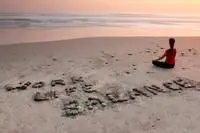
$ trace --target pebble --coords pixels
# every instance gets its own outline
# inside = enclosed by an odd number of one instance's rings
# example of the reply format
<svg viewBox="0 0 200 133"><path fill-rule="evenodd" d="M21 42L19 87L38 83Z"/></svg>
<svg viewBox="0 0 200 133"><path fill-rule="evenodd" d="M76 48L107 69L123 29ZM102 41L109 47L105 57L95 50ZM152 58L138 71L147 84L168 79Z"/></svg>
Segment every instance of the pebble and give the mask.
<svg viewBox="0 0 200 133"><path fill-rule="evenodd" d="M45 83L41 81L39 82L37 82L32 85L32 88L41 88L45 86Z"/></svg>
<svg viewBox="0 0 200 133"><path fill-rule="evenodd" d="M4 86L5 90L7 91L11 91L17 89L14 87L12 86L14 85L8 84Z"/></svg>
<svg viewBox="0 0 200 133"><path fill-rule="evenodd" d="M36 92L33 97L34 101L38 102L45 101L49 100L50 99L43 94L39 92Z"/></svg>
<svg viewBox="0 0 200 133"><path fill-rule="evenodd" d="M56 80L52 80L51 83L52 88L53 87L57 85L65 86L66 85L64 80L60 79Z"/></svg>

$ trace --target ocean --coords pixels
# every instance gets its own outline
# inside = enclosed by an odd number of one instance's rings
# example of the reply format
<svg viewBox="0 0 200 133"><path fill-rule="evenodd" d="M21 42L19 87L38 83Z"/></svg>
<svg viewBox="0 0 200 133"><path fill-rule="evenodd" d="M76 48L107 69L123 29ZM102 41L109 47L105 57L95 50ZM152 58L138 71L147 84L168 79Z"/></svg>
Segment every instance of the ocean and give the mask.
<svg viewBox="0 0 200 133"><path fill-rule="evenodd" d="M94 14L27 14L5 13L0 13L0 38L1 44L16 43L26 42L41 41L47 41L64 39L85 37L96 36L124 36L122 35L130 36L162 36L200 36L200 16L196 15L190 15L156 14Z"/></svg>

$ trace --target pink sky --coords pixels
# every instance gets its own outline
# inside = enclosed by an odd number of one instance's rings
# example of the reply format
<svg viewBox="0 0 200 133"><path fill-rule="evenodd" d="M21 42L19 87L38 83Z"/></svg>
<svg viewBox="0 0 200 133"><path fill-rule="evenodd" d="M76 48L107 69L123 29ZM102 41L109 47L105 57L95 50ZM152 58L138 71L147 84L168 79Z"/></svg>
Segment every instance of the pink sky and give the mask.
<svg viewBox="0 0 200 133"><path fill-rule="evenodd" d="M0 0L0 12L15 12L36 13L89 13L173 13L182 14L180 13L186 14L184 13L191 14L199 14L200 12L200 0Z"/></svg>

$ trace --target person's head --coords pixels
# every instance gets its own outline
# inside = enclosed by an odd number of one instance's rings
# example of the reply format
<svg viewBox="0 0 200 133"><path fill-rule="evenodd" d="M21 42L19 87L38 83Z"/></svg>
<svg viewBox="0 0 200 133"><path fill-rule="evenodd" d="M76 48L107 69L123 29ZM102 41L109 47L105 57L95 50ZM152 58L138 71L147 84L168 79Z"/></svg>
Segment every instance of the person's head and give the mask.
<svg viewBox="0 0 200 133"><path fill-rule="evenodd" d="M174 38L170 38L169 41L170 49L174 49L175 39Z"/></svg>

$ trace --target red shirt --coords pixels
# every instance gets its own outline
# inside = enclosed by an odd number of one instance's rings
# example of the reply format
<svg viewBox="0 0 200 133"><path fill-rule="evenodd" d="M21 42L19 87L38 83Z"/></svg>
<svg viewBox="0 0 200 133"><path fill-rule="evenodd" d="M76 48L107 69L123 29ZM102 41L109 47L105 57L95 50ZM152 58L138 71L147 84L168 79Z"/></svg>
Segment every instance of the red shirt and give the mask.
<svg viewBox="0 0 200 133"><path fill-rule="evenodd" d="M165 62L169 64L175 64L176 50L177 49L173 49L172 53L171 50L171 49L169 49L165 51L165 54L166 58Z"/></svg>

